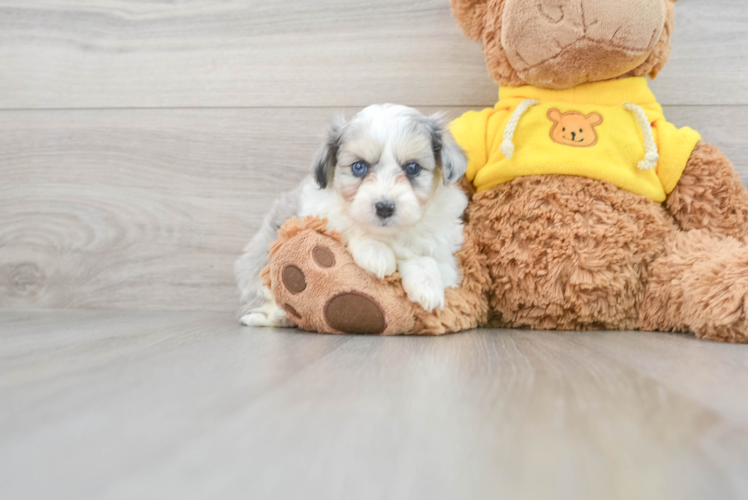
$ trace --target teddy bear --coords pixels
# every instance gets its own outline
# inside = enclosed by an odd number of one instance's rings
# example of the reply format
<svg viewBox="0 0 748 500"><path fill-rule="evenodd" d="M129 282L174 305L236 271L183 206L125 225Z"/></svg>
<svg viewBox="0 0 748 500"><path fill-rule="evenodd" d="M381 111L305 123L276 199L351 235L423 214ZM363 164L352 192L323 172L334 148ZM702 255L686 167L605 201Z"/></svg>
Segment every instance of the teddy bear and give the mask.
<svg viewBox="0 0 748 500"><path fill-rule="evenodd" d="M292 320L305 330L333 333L404 334L445 334L479 326L510 328L574 330L630 330L690 332L706 340L748 343L748 194L729 159L689 127L679 128L668 122L648 85L668 61L676 0L451 0L453 14L467 37L482 44L489 73L500 86L496 107L467 113L453 122L450 130L470 159L463 184L471 199L465 215L464 245L458 256L463 284L446 292L446 307L429 313L407 300L397 274L379 281L356 266L339 235L327 229L323 219L291 219L280 231L262 278Z"/></svg>

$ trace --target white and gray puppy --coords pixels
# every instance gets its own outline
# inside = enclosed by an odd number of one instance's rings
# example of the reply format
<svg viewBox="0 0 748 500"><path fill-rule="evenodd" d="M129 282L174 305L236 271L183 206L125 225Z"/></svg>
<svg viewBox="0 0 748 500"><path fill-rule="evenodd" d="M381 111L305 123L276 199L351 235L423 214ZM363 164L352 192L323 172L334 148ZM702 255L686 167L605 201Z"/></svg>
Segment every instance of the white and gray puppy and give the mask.
<svg viewBox="0 0 748 500"><path fill-rule="evenodd" d="M292 216L316 215L328 219L328 228L340 231L357 265L380 279L399 270L404 289L411 300L429 311L445 306L445 288L458 286L461 279L454 255L462 246L462 215L468 203L467 197L458 185L466 170L467 159L439 116L425 116L410 107L388 104L369 106L347 122L340 116L330 127L327 140L314 159L311 175L294 190L284 195L275 204L235 267L242 303L242 323L252 326L290 326L284 310L275 304L270 291L262 286L260 272L268 262L269 245L276 239L279 227Z"/></svg>

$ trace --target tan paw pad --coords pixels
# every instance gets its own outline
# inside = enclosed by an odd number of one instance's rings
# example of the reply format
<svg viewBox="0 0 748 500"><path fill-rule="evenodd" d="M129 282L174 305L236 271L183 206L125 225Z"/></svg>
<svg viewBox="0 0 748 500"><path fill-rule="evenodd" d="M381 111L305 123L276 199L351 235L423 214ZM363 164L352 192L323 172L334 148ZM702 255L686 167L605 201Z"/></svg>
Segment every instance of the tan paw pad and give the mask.
<svg viewBox="0 0 748 500"><path fill-rule="evenodd" d="M324 309L324 316L328 324L334 329L345 333L358 334L382 334L386 328L385 316L380 305L370 297L357 292L347 292L333 296L327 303Z"/></svg>
<svg viewBox="0 0 748 500"><path fill-rule="evenodd" d="M325 247L321 246L316 246L312 252L313 258L316 263L321 267L326 268L332 268L335 264L335 257L333 252L329 249Z"/></svg>
<svg viewBox="0 0 748 500"><path fill-rule="evenodd" d="M286 288L293 294L298 294L306 290L307 284L305 275L301 269L294 265L288 265L283 269L282 280Z"/></svg>

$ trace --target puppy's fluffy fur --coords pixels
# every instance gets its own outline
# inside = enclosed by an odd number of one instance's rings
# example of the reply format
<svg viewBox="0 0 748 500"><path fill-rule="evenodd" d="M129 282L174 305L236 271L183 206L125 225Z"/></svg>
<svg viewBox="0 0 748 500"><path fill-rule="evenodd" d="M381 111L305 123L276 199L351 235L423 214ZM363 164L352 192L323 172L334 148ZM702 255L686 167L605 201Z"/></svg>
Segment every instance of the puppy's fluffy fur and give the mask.
<svg viewBox="0 0 748 500"><path fill-rule="evenodd" d="M274 303L270 291L262 286L259 273L268 262L268 247L276 238L278 228L292 216L315 215L329 219L329 227L342 233L356 264L380 279L399 270L404 288L409 298L427 310L444 307L445 288L458 286L461 280L454 254L462 245L462 215L467 205L467 197L457 185L467 167L466 157L445 127L444 121L438 116L426 117L414 109L398 105L377 105L366 108L349 121L339 118L331 125L326 142L317 154L312 166L312 174L295 189L278 200L264 221L261 229L247 247L235 267L242 303L242 323L255 326L285 326L290 324L284 311Z"/></svg>

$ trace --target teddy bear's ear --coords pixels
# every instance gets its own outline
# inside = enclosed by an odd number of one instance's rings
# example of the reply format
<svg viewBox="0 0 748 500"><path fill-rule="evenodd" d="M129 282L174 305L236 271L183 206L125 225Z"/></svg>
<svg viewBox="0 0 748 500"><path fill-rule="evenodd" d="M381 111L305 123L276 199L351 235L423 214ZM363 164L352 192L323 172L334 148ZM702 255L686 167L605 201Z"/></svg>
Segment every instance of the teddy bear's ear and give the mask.
<svg viewBox="0 0 748 500"><path fill-rule="evenodd" d="M547 113L547 117L552 121L556 123L557 123L561 120L562 116L561 112L557 109L553 108L549 109Z"/></svg>
<svg viewBox="0 0 748 500"><path fill-rule="evenodd" d="M603 116L597 112L593 112L586 116L586 118L589 124L593 127L595 127L603 123Z"/></svg>
<svg viewBox="0 0 748 500"><path fill-rule="evenodd" d="M488 0L451 0L452 14L457 20L460 27L468 38L474 41L480 42L486 26L486 17Z"/></svg>

